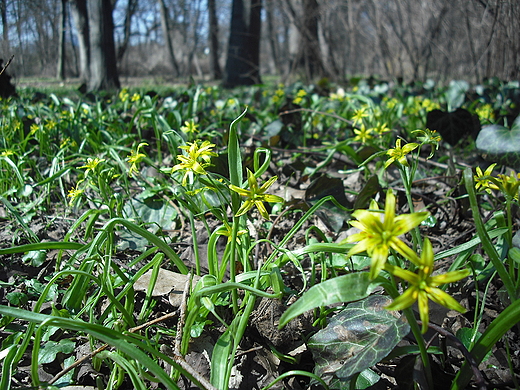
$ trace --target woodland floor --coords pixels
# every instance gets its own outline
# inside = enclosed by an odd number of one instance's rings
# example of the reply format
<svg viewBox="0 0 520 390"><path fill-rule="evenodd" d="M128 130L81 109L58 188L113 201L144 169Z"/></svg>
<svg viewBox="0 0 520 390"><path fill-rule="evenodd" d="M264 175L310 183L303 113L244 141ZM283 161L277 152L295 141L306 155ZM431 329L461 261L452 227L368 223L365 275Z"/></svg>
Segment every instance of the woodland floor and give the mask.
<svg viewBox="0 0 520 390"><path fill-rule="evenodd" d="M312 371L314 366L312 355L305 347L305 342L315 330L310 316L299 317L282 330L277 329L278 318L295 296L289 296L280 301L260 299L242 343L233 380L235 389L261 389L285 371L297 369ZM413 195L419 209L421 205L427 206L438 222L432 227L421 227L422 235L430 238L436 253L468 241L475 235L475 227L467 203L457 196L464 193L464 186L460 184L460 170L448 176L448 165L423 161L421 165L422 178L414 182ZM320 180L338 179L337 188L359 192L366 184L361 173L344 174L344 170L357 168L339 155L326 170L310 178L302 173L301 163L311 167L324 158L322 153L303 153L301 159L295 161L291 152L275 148L270 173L278 175L277 187L272 187L273 193L284 197L288 203L299 209L330 193L321 191ZM510 369L518 374L520 370L520 328L517 324L496 345L490 357L479 367L489 388L515 388ZM46 283L47 277L53 274L57 251L49 251L46 260L38 267L31 266L19 255L5 255L0 257L0 281L6 284L0 290L0 304L9 305L5 295L14 291L27 291L26 281L31 280ZM82 210L73 215L58 206L46 214L33 216L28 227L43 241L61 241ZM414 359L402 358L383 362L372 368L383 377L372 389L413 389ZM447 389L464 359L461 353L449 340L445 340L432 330L425 337L433 345L447 346L449 360L445 361L432 357L436 389ZM191 351L185 360L202 376L209 377L208 355L223 329L212 327L191 343ZM279 242L301 216L301 212L287 212L275 219L272 228L267 230L258 214L252 214L250 229L253 236L268 237L274 242ZM460 327L472 326L475 314L471 309L463 315L432 306L431 321L454 335ZM507 298L496 278L491 284L480 326L481 333L507 305ZM335 243L347 237L349 226L342 215L339 224L332 208L329 213L314 217L308 225L315 224ZM22 229L8 216L8 211L0 205L0 247L4 248L24 242ZM188 265L193 265L193 252L190 226L187 220L172 231L165 233L176 236L175 250ZM166 294L157 298L155 318L171 314L162 324L167 327L175 327L179 319L179 307L173 304ZM94 389L96 376L107 376L108 372L96 372L88 360L77 369L77 383L85 389ZM476 296L475 282L470 278L451 292L465 307L474 308ZM12 382L14 389L30 388L30 356L29 351ZM408 212L403 190L400 185L397 172L390 170L386 179L398 196L398 209L396 214ZM285 284L298 292L303 286L300 274L288 263L284 272ZM294 377L275 385L273 389L310 389L309 381L302 377ZM40 367L41 381L49 381L62 370L59 359L54 363ZM456 167L487 165L478 155L468 155L455 157ZM118 252L117 259L123 266L140 253L127 247ZM79 360L89 349L85 339L77 339L75 355ZM271 347L296 358L296 364L280 360L272 351ZM291 241L289 249L301 248L305 243L303 228L300 236ZM271 249L267 244L259 247L255 257L262 260ZM352 206L354 198L343 190L342 201L347 207ZM199 239L199 252L203 252L208 238L201 235ZM443 260L439 267L447 270L454 257ZM164 339L165 351L174 346L174 339ZM38 296L33 294L24 308L31 308ZM384 192L375 187L372 195L380 199ZM185 390L193 387L181 380L180 384ZM515 219L515 231L520 227L518 213ZM413 343L413 337L409 336L401 344ZM0 340L4 340L7 334L0 332ZM229 319L230 313L223 312L224 319ZM162 388L158 385L150 384L150 388ZM48 304L43 312L51 312ZM508 350L512 360L508 362Z"/></svg>

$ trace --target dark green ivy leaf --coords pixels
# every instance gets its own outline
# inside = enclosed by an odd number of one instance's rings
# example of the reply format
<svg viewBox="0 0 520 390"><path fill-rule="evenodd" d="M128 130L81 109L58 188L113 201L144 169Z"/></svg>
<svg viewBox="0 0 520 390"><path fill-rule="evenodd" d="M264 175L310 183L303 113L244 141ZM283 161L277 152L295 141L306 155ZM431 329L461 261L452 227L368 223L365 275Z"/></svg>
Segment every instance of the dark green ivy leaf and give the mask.
<svg viewBox="0 0 520 390"><path fill-rule="evenodd" d="M308 346L312 353L316 363L315 374L321 377L326 383L346 383L355 374L361 372L377 363L387 356L409 331L409 326L404 317L393 311L388 311L384 307L391 303L391 299L385 296L373 295L357 302L351 303L342 311L333 317L327 327L314 335L309 341ZM341 386L333 388L344 388Z"/></svg>

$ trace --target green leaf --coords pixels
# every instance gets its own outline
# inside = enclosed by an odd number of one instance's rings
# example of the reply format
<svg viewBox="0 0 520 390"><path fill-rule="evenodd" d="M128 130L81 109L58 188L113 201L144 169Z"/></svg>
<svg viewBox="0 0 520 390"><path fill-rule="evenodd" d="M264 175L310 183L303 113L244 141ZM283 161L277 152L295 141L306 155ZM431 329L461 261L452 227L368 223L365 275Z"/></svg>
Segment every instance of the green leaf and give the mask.
<svg viewBox="0 0 520 390"><path fill-rule="evenodd" d="M372 370L368 368L368 369L362 371L356 379L355 388L357 390L362 390L370 387L377 383L380 379L379 375ZM337 379L333 380L329 386L329 389L350 390L351 380L347 381L344 381Z"/></svg>
<svg viewBox="0 0 520 390"><path fill-rule="evenodd" d="M38 360L39 364L45 364L53 362L56 358L57 353L61 353L68 354L73 352L75 347L75 343L69 339L63 339L58 342L52 341L46 342L43 347L39 351Z"/></svg>
<svg viewBox="0 0 520 390"><path fill-rule="evenodd" d="M165 230L171 229L173 223L177 216L177 212L173 206L161 199L154 198L150 197L150 198L139 199L135 198L124 206L123 211L125 216L130 219L136 219L146 224L152 224L155 233L161 228Z"/></svg>
<svg viewBox="0 0 520 390"><path fill-rule="evenodd" d="M448 89L446 92L446 99L448 106L451 110L461 107L465 100L465 96L470 87L468 82L464 80L451 80Z"/></svg>
<svg viewBox="0 0 520 390"><path fill-rule="evenodd" d="M6 298L9 302L11 304L15 306L22 306L28 303L29 298L26 293L18 292L11 292L6 294Z"/></svg>
<svg viewBox="0 0 520 390"><path fill-rule="evenodd" d="M217 388L224 389L228 387L226 380L226 375L229 356L232 350L233 345L231 332L227 329L219 338L216 343L212 352L210 380L211 384Z"/></svg>
<svg viewBox="0 0 520 390"><path fill-rule="evenodd" d="M474 330L474 329L466 327L463 327L456 331L456 336L469 351L473 346L475 341L475 340L480 338L482 334L479 332ZM483 361L487 360L491 355L491 350L483 359Z"/></svg>
<svg viewBox="0 0 520 390"><path fill-rule="evenodd" d="M520 167L520 116L515 119L511 129L498 125L492 125L484 126L480 132L476 140L476 146L478 150L486 155L486 159L519 169Z"/></svg>
<svg viewBox="0 0 520 390"><path fill-rule="evenodd" d="M393 349L409 332L410 328L404 316L400 316L396 312L388 311L384 307L392 302L387 296L373 295L360 301L349 304L345 309L333 317L327 327L317 333L309 339L308 346L316 362L315 373L327 382L337 378L341 382L346 382L355 374L363 371L379 362L390 353Z"/></svg>
<svg viewBox="0 0 520 390"><path fill-rule="evenodd" d="M48 325L57 326L61 328L79 332L85 332L102 341L113 346L144 366L147 370L169 389L179 389L179 388L164 369L157 364L148 354L152 355L156 359L161 359L172 365L183 374L198 384L198 380L191 375L173 360L167 356L151 347L148 343L143 343L131 336L100 325L88 323L83 321L65 318L56 317L19 309L0 305L0 314L11 316L24 320L40 324L44 322Z"/></svg>
<svg viewBox="0 0 520 390"><path fill-rule="evenodd" d="M22 258L23 262L28 263L32 266L34 267L38 267L42 265L45 262L46 258L46 252L42 250L37 250L33 251L30 251L25 254Z"/></svg>
<svg viewBox="0 0 520 390"><path fill-rule="evenodd" d="M279 328L283 327L286 324L292 319L305 312L321 306L331 305L336 303L345 302L350 302L367 297L377 285L377 284L370 281L368 272L361 272L344 275L327 280L310 288L307 292L284 312L280 319Z"/></svg>

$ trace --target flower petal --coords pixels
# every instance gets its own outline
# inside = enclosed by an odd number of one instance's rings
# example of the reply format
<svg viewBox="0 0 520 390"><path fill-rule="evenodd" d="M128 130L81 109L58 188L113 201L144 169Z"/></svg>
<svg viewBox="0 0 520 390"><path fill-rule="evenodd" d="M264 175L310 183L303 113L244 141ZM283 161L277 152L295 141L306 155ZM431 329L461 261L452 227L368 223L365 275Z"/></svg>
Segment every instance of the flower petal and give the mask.
<svg viewBox="0 0 520 390"><path fill-rule="evenodd" d="M252 207L254 203L251 199L247 199L242 205L237 212L236 217L243 215L249 211Z"/></svg>
<svg viewBox="0 0 520 390"><path fill-rule="evenodd" d="M262 201L258 200L256 201L254 201L254 203L259 211L262 217L265 219L270 220L269 215Z"/></svg>
<svg viewBox="0 0 520 390"><path fill-rule="evenodd" d="M411 230L420 224L424 220L429 216L429 212L419 212L415 213L398 215L393 221L393 225L391 228L394 235L399 236Z"/></svg>
<svg viewBox="0 0 520 390"><path fill-rule="evenodd" d="M471 273L469 269L463 269L465 270L452 271L444 274L436 275L431 277L429 285L436 287L442 284L450 283L455 282L467 277Z"/></svg>
<svg viewBox="0 0 520 390"><path fill-rule="evenodd" d="M425 334L428 329L429 321L429 316L428 297L427 293L424 291L419 291L418 297L418 301L419 313L422 323L422 327L421 332Z"/></svg>
<svg viewBox="0 0 520 390"><path fill-rule="evenodd" d="M458 311L462 313L466 313L466 309L458 302L452 297L441 289L434 287L430 287L427 292L430 299L435 302L449 309Z"/></svg>
<svg viewBox="0 0 520 390"><path fill-rule="evenodd" d="M413 305L417 299L418 294L418 290L414 287L410 287L401 295L395 299L393 301L390 305L384 307L389 310L402 310L407 308Z"/></svg>

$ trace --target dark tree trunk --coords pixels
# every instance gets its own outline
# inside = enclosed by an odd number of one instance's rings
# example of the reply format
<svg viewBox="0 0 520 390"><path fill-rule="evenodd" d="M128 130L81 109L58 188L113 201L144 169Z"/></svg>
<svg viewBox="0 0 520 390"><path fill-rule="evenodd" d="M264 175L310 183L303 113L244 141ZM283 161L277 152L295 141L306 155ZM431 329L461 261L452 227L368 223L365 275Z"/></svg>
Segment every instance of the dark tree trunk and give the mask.
<svg viewBox="0 0 520 390"><path fill-rule="evenodd" d="M173 44L171 40L170 33L169 22L169 18L166 6L164 0L159 0L160 11L161 21L161 25L166 47L170 58L171 63L178 77L180 73L179 66L176 60L173 47Z"/></svg>
<svg viewBox="0 0 520 390"><path fill-rule="evenodd" d="M119 89L120 85L117 68L115 46L113 33L114 29L112 11L112 5L110 0L92 0L89 4L89 16L90 44L91 48L90 53L90 75L87 85L87 90L92 91Z"/></svg>
<svg viewBox="0 0 520 390"><path fill-rule="evenodd" d="M222 73L221 68L219 62L219 46L218 31L219 31L215 0L208 0L209 27L210 57L210 67L211 75L212 79L217 80L222 79Z"/></svg>
<svg viewBox="0 0 520 390"><path fill-rule="evenodd" d="M301 52L301 57L307 79L311 80L317 77L322 77L326 76L326 71L323 62L320 47L318 35L319 7L317 0L303 0L303 24Z"/></svg>
<svg viewBox="0 0 520 390"><path fill-rule="evenodd" d="M229 88L240 85L253 85L261 82L259 68L260 37L261 27L261 0L233 0L230 33L225 73L224 87Z"/></svg>
<svg viewBox="0 0 520 390"><path fill-rule="evenodd" d="M60 24L59 37L58 53L57 74L57 78L61 80L65 80L65 66L66 52L65 48L66 26L66 20L67 0L61 0Z"/></svg>
<svg viewBox="0 0 520 390"><path fill-rule="evenodd" d="M71 6L71 12L75 25L77 34L79 51L79 77L81 82L86 84L90 78L89 74L90 52L89 22L87 4L86 0L71 0L70 4Z"/></svg>

